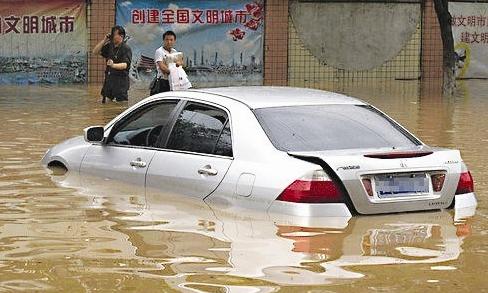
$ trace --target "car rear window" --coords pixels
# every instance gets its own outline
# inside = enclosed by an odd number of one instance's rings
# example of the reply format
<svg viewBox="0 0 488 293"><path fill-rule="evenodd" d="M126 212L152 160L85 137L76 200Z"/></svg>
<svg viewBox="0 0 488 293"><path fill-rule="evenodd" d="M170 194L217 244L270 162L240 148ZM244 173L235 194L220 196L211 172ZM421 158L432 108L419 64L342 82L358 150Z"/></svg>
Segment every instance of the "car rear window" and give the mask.
<svg viewBox="0 0 488 293"><path fill-rule="evenodd" d="M254 109L255 114L264 130L276 148L283 151L315 151L391 147L412 147L421 143L410 135L395 123L371 106L355 105L315 105L313 106L297 106Z"/></svg>

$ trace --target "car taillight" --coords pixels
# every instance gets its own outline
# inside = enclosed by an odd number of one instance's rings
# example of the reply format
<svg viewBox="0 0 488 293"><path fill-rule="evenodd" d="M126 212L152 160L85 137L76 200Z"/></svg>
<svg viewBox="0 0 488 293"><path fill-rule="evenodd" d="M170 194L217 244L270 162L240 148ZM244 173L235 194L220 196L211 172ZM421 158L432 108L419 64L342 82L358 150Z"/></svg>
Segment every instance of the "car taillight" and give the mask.
<svg viewBox="0 0 488 293"><path fill-rule="evenodd" d="M371 179L367 178L363 179L362 178L362 182L365 189L368 195L368 196L372 197L373 195L373 191L372 186Z"/></svg>
<svg viewBox="0 0 488 293"><path fill-rule="evenodd" d="M463 171L460 176L456 192L456 194L462 194L474 192L474 184L472 176L470 172L468 171Z"/></svg>
<svg viewBox="0 0 488 293"><path fill-rule="evenodd" d="M343 195L339 186L322 170L316 170L296 180L291 184L278 196L277 200L289 202L306 203L324 203L343 202Z"/></svg>
<svg viewBox="0 0 488 293"><path fill-rule="evenodd" d="M434 192L440 192L442 189L445 179L445 174L433 174L432 176L431 174L431 179Z"/></svg>

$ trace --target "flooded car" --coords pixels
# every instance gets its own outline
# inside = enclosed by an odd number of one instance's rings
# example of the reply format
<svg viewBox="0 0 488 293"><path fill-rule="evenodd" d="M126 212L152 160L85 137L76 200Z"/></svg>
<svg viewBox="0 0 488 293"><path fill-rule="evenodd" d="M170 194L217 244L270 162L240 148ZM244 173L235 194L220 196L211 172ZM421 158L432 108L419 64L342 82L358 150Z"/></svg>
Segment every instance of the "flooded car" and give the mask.
<svg viewBox="0 0 488 293"><path fill-rule="evenodd" d="M81 176L126 183L149 194L154 190L165 195L193 197L211 203L219 203L228 206L244 206L276 213L305 217L350 217L352 213L375 214L454 208L473 210L477 205L472 178L458 151L428 146L387 115L366 102L340 94L316 90L281 87L228 87L163 93L147 98L126 110L106 125L86 128L84 137L75 137L55 146L46 152L42 160L44 167L62 167L69 172L79 172Z"/></svg>

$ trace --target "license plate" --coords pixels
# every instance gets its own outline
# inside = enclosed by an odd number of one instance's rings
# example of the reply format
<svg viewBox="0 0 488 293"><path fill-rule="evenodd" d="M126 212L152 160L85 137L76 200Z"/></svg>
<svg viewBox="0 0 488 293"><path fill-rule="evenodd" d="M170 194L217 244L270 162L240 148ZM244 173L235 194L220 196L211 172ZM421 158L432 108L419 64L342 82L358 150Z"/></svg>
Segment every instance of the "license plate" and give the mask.
<svg viewBox="0 0 488 293"><path fill-rule="evenodd" d="M424 195L429 193L429 180L426 174L420 173L416 173L414 174L405 174L383 175L379 175L375 176L375 189L376 193L379 198L383 198L402 197Z"/></svg>

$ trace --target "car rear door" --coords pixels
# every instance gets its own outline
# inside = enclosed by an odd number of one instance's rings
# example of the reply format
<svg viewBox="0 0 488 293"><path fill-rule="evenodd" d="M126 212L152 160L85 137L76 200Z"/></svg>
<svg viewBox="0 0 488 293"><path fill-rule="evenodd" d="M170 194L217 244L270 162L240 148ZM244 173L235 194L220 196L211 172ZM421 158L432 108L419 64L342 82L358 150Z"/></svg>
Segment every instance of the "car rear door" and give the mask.
<svg viewBox="0 0 488 293"><path fill-rule="evenodd" d="M198 102L188 101L183 107L173 125L161 142L161 150L156 152L149 166L146 181L146 196L151 197L160 194L195 197L203 199L214 191L223 179L233 160L230 116L224 108L213 105Z"/></svg>

